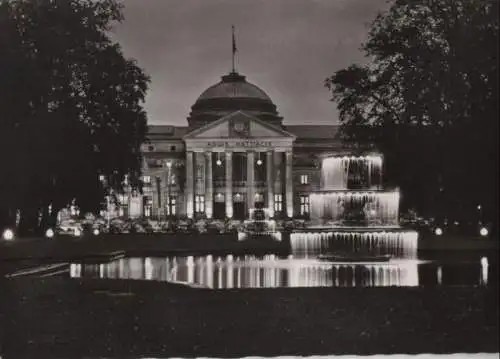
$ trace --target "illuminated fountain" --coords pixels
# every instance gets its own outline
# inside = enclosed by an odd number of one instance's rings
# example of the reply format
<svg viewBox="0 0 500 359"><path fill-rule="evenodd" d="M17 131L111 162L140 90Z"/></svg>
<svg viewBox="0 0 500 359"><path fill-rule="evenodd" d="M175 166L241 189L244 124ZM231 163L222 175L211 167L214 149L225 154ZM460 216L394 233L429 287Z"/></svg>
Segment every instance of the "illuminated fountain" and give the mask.
<svg viewBox="0 0 500 359"><path fill-rule="evenodd" d="M319 225L346 226L350 224L357 226L361 224L380 226L398 226L399 198L399 191L387 192L367 191L359 192L344 191L326 191L313 193L310 195L311 215L311 219L314 223Z"/></svg>
<svg viewBox="0 0 500 359"><path fill-rule="evenodd" d="M417 258L417 249L418 234L414 231L352 231L332 231L328 232L322 231L320 232L297 232L292 234L292 247L295 253L300 252L307 257L314 257L328 250L351 252L367 252L379 255L389 255L399 258Z"/></svg>
<svg viewBox="0 0 500 359"><path fill-rule="evenodd" d="M262 208L255 208L250 210L250 220L245 220L242 227L238 229L238 240L241 241L251 239L269 239L277 241L282 241L281 233L277 229L276 222L270 219L270 213L268 209Z"/></svg>
<svg viewBox="0 0 500 359"><path fill-rule="evenodd" d="M363 186L367 189L372 189L381 188L382 184L382 158L379 156L344 156L342 157L330 157L323 159L322 163L321 182L321 188L325 190L345 190L349 188L349 182L358 182L367 181Z"/></svg>
<svg viewBox="0 0 500 359"><path fill-rule="evenodd" d="M379 255L390 255L397 258L417 258L417 248L418 236L417 232L405 230L399 226L399 209L400 195L398 190L387 191L382 189L382 157L369 155L371 156L356 156L328 157L323 159L321 170L321 189L310 194L310 224L308 229L292 233L290 238L293 253L299 252L316 255L326 251L364 252Z"/></svg>

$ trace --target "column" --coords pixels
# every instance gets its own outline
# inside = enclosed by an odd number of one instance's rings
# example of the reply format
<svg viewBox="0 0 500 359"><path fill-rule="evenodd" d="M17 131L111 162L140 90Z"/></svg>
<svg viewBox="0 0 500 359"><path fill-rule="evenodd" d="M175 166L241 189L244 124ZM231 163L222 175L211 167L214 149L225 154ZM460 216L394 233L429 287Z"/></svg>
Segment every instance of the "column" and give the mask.
<svg viewBox="0 0 500 359"><path fill-rule="evenodd" d="M250 214L250 209L253 209L255 205L255 152L249 151L247 154L247 178L246 182L247 192L247 204L248 214Z"/></svg>
<svg viewBox="0 0 500 359"><path fill-rule="evenodd" d="M274 217L274 175L273 177L274 171L274 161L273 150L267 151L266 164L266 177L267 187L268 205L270 217Z"/></svg>
<svg viewBox="0 0 500 359"><path fill-rule="evenodd" d="M368 169L368 187L371 191L371 186L372 166L372 161L371 157L368 157L367 161Z"/></svg>
<svg viewBox="0 0 500 359"><path fill-rule="evenodd" d="M193 152L189 150L186 155L186 190L185 188L186 196L186 213L188 218L193 218L194 212L194 178L193 167L194 169Z"/></svg>
<svg viewBox="0 0 500 359"><path fill-rule="evenodd" d="M213 217L213 180L212 176L213 172L212 163L212 152L205 152L205 159L206 157L205 165L206 173L205 177L206 181L205 188L205 211L206 215L209 219Z"/></svg>
<svg viewBox="0 0 500 359"><path fill-rule="evenodd" d="M226 154L225 169L226 177L226 181L225 187L226 189L225 196L226 218L233 218L233 210L232 187L232 152L227 151Z"/></svg>
<svg viewBox="0 0 500 359"><path fill-rule="evenodd" d="M292 219L293 215L293 205L294 207L293 198L293 187L292 168L293 154L291 149L286 151L286 172L285 170L286 178L285 182L286 184L285 191L286 189L286 206L287 216Z"/></svg>

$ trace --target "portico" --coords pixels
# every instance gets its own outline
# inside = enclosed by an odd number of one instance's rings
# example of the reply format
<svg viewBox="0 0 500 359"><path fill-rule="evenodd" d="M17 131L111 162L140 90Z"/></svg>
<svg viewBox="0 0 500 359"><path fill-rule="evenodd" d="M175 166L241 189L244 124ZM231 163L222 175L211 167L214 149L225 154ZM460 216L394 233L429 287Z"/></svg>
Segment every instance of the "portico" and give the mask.
<svg viewBox="0 0 500 359"><path fill-rule="evenodd" d="M251 115L242 111L237 111L189 133L183 138L186 144L186 186L185 190L186 206L186 214L190 219L202 214L209 218L233 218L240 219L247 218L252 209L258 206L268 209L271 216L293 217L293 186L292 175L293 143L295 136L283 130L270 125Z"/></svg>

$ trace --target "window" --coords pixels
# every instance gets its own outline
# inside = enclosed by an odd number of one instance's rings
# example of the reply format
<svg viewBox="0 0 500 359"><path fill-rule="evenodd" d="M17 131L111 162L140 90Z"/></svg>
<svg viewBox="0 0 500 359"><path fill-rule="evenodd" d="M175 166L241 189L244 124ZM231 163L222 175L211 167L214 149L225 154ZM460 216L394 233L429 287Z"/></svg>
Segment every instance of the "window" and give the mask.
<svg viewBox="0 0 500 359"><path fill-rule="evenodd" d="M128 196L127 196L123 194L119 194L118 196L118 200L120 204L124 204L128 203Z"/></svg>
<svg viewBox="0 0 500 359"><path fill-rule="evenodd" d="M127 204L123 204L119 206L119 215L120 217L124 217L128 215L128 206Z"/></svg>
<svg viewBox="0 0 500 359"><path fill-rule="evenodd" d="M99 180L100 182L104 182L105 180L105 176L103 175L99 175Z"/></svg>
<svg viewBox="0 0 500 359"><path fill-rule="evenodd" d="M171 146L170 149L172 151L176 151L176 146Z"/></svg>
<svg viewBox="0 0 500 359"><path fill-rule="evenodd" d="M307 174L304 174L300 175L300 183L303 184L307 184L309 183L309 179Z"/></svg>
<svg viewBox="0 0 500 359"><path fill-rule="evenodd" d="M143 183L148 185L151 184L151 176L143 176Z"/></svg>
<svg viewBox="0 0 500 359"><path fill-rule="evenodd" d="M195 198L195 212L200 213L204 212L205 210L205 199L203 195L196 195Z"/></svg>
<svg viewBox="0 0 500 359"><path fill-rule="evenodd" d="M195 182L196 183L203 183L204 177L204 167L202 164L198 164L196 167Z"/></svg>
<svg viewBox="0 0 500 359"><path fill-rule="evenodd" d="M172 216L176 215L176 197L172 196L170 196L166 210L167 211L167 215L172 215Z"/></svg>
<svg viewBox="0 0 500 359"><path fill-rule="evenodd" d="M173 173L171 176L171 183L169 184L174 185L176 184L176 177Z"/></svg>
<svg viewBox="0 0 500 359"><path fill-rule="evenodd" d="M282 211L283 203L283 198L281 194L275 194L274 197L274 211L276 212L280 212Z"/></svg>
<svg viewBox="0 0 500 359"><path fill-rule="evenodd" d="M305 215L309 214L310 209L309 200L309 196L307 195L304 195L300 196L300 213L301 215Z"/></svg>
<svg viewBox="0 0 500 359"><path fill-rule="evenodd" d="M148 218L152 217L153 213L152 212L153 210L152 201L151 197L147 196L145 196L144 199L144 216Z"/></svg>

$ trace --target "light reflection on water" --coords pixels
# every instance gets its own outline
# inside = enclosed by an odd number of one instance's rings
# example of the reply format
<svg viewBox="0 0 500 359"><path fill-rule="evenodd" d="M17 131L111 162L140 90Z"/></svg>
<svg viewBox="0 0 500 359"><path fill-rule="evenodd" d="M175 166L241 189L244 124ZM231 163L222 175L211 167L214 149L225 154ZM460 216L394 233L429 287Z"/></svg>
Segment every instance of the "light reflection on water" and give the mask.
<svg viewBox="0 0 500 359"><path fill-rule="evenodd" d="M326 262L304 256L279 257L274 255L260 257L252 256L236 256L230 255L221 257L208 255L204 256L171 257L165 258L146 257L142 258L124 258L105 264L83 264L73 263L70 267L70 276L76 278L80 277L95 278L149 280L182 283L191 286L218 289L245 288L308 287L385 287L389 286L408 287L426 285L486 285L488 281L488 263L483 261L458 268L435 263L416 260L400 259L382 263L336 263Z"/></svg>

